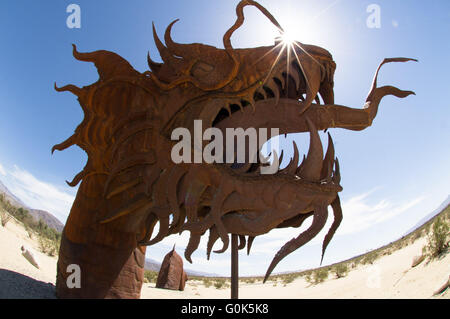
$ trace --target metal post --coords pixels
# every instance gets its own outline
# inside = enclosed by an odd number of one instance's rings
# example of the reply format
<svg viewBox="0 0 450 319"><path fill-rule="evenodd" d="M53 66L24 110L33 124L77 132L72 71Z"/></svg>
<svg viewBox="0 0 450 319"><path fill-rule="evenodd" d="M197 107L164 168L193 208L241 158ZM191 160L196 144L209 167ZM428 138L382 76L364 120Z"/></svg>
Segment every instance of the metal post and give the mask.
<svg viewBox="0 0 450 319"><path fill-rule="evenodd" d="M238 235L234 234L232 234L232 238L231 257L231 299L238 299L238 286L239 282L238 263Z"/></svg>

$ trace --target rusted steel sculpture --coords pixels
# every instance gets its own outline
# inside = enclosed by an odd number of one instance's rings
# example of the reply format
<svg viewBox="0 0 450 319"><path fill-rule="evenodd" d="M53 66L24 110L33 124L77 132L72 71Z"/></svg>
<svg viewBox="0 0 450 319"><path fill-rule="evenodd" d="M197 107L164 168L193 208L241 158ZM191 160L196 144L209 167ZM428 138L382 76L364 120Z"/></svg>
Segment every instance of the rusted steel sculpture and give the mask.
<svg viewBox="0 0 450 319"><path fill-rule="evenodd" d="M165 256L163 261L159 272L156 284L156 288L176 290L184 291L185 285L188 278L186 273L183 268L183 261L181 257L176 253L175 247Z"/></svg>
<svg viewBox="0 0 450 319"><path fill-rule="evenodd" d="M150 71L140 73L116 53L105 51L82 53L73 45L73 55L77 60L95 63L100 79L94 84L81 88L71 85L55 87L57 91L69 91L76 95L84 112L84 119L69 139L52 149L61 151L76 144L88 154L87 166L68 184L74 186L81 183L64 230L58 262L57 295L62 298L139 298L143 279L143 269L146 246L156 244L168 235L190 230L190 238L184 257L191 262L191 254L197 249L202 235L209 230L208 259L215 242L220 238L224 245L217 253L225 252L229 245L229 234L239 235L239 248L250 248L255 237L266 233L275 228L298 227L308 218L312 218L312 225L304 232L284 245L272 260L266 275L266 279L280 260L312 239L326 225L328 205L333 208L334 221L323 243L323 253L343 218L338 194L341 190L339 164L335 154L332 138L328 134L328 148L324 156L318 130L340 128L358 131L369 127L376 116L381 99L388 94L401 98L415 93L390 86L377 87L378 69L364 107L356 109L334 104L333 79L336 66L331 54L323 48L296 42L291 45L278 41L272 46L244 49L233 49L230 39L232 35L244 22L243 8L248 5L255 6L283 32L281 27L267 10L254 1L244 0L237 5L237 20L223 37L224 50L202 44L178 44L170 37L175 20L166 28L164 45L154 28L154 38L163 62L159 64L148 57ZM272 175L260 175L261 162L241 165L173 163L170 152L175 142L170 139L174 128L183 127L193 131L193 120L203 120L203 127L232 128L279 128L280 134L306 132L310 133L310 149L300 166L297 146L293 145L295 154L288 167ZM66 270L71 263L81 267L81 288L69 289L65 283L69 275ZM384 59L380 66L386 63L411 61L406 58ZM154 227L159 221L159 232L151 240Z"/></svg>

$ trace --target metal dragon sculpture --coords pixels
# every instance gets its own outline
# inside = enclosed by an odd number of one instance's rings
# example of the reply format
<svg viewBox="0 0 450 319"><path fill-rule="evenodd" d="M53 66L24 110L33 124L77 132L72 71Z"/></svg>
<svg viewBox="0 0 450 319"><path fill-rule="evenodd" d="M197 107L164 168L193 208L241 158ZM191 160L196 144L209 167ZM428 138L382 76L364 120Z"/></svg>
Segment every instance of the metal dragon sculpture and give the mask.
<svg viewBox="0 0 450 319"><path fill-rule="evenodd" d="M406 58L385 59L376 72L372 87L363 108L356 109L334 104L333 79L336 66L330 53L323 48L296 42L291 47L277 40L273 46L243 49L232 48L231 35L244 23L243 8L248 5L256 6L283 33L281 26L268 11L255 1L243 0L237 6L237 20L223 37L224 50L203 44L180 44L173 41L171 31L175 21L170 24L165 32L164 45L153 26L154 38L163 63L154 62L148 55L149 71L140 74L120 55L107 51L81 53L73 45L73 55L77 60L95 63L100 79L94 84L81 88L70 85L54 89L75 94L84 112L84 119L69 139L53 147L53 152L77 145L88 154L87 165L68 185L75 186L81 182L63 233L57 271L57 295L62 298L139 298L143 277L146 246L156 244L168 235L189 231L190 239L184 257L191 262L191 254L197 249L202 235L209 231L208 258L215 242L220 238L224 245L217 253L225 252L229 245L229 234L239 235L239 249L250 248L254 238L275 228L298 227L308 218L312 218L311 227L287 243L278 251L267 271L266 280L280 260L312 239L325 226L328 213L327 208L330 204L335 218L323 244L323 253L342 220L342 212L338 193L342 191L338 159L335 154L332 138L328 134L328 146L325 156L317 130L340 128L358 131L369 127L376 116L380 100L387 94L402 98L415 93L390 86L377 87L378 72L383 63L411 61ZM232 128L278 128L280 134L310 132L310 149L299 166L298 148L294 145L294 157L286 168L272 175L260 175L261 161L236 165L215 163L175 164L169 155L175 142L171 140L171 132L179 126L192 130L195 119L201 119L204 125L221 129ZM73 263L80 266L82 287L69 289L66 282L70 275L66 268ZM153 231L159 222L159 232L154 236Z"/></svg>

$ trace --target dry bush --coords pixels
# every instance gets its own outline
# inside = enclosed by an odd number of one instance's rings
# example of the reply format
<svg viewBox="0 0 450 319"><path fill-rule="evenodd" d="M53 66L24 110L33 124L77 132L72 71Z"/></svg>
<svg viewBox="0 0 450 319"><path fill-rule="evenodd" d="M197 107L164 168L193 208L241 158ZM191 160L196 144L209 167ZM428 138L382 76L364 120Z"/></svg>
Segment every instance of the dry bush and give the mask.
<svg viewBox="0 0 450 319"><path fill-rule="evenodd" d="M5 227L8 222L9 222L12 217L12 216L5 211L3 210L1 210L0 213L0 220L2 227Z"/></svg>
<svg viewBox="0 0 450 319"><path fill-rule="evenodd" d="M334 272L337 278L341 278L345 277L348 273L349 269L347 264L339 264L335 266L332 271Z"/></svg>
<svg viewBox="0 0 450 319"><path fill-rule="evenodd" d="M428 239L427 245L424 250L425 254L431 259L439 258L443 255L448 252L449 246L449 225L447 221L443 218L439 217L432 225L432 231L428 235L427 241Z"/></svg>

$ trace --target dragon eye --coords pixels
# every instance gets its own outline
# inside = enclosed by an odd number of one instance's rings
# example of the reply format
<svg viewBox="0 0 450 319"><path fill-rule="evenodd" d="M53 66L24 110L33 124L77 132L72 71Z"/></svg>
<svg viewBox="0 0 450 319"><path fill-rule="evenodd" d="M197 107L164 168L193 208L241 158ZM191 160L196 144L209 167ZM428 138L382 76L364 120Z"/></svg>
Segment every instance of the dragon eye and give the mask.
<svg viewBox="0 0 450 319"><path fill-rule="evenodd" d="M214 68L212 65L202 62L196 62L193 66L191 70L191 75L197 78L206 76L207 75L211 72L212 72Z"/></svg>

